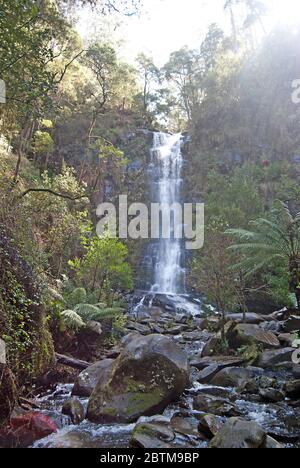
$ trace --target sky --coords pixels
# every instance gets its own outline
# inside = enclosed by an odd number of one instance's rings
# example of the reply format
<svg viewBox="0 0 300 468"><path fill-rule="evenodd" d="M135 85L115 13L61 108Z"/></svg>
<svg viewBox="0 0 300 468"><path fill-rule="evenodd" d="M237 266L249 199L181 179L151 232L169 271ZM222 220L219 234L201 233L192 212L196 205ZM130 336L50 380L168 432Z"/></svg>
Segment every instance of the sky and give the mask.
<svg viewBox="0 0 300 468"><path fill-rule="evenodd" d="M112 25L108 28L116 38L122 41L122 54L126 60L133 62L139 52L143 52L153 57L156 64L162 67L167 61L170 53L186 45L192 48L198 48L205 36L209 25L213 23L219 24L225 31L229 31L230 25L229 15L225 13L223 7L226 0L143 0L144 6L141 16L133 18L125 18L117 17L115 21L123 24L115 29ZM300 22L300 0L264 0L269 9L268 14L263 20L266 30L269 31L278 24ZM86 9L80 13L78 27L79 32L85 37L90 37L92 32L100 23L95 14Z"/></svg>

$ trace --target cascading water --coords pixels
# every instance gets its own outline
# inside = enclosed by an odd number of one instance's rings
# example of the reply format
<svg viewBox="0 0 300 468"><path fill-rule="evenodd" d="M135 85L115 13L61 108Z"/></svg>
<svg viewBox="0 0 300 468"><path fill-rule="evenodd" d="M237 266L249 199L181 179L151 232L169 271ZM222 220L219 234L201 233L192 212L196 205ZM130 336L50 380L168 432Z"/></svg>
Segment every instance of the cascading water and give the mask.
<svg viewBox="0 0 300 468"><path fill-rule="evenodd" d="M181 199L181 191L182 181L181 177L183 161L181 150L182 136L179 134L175 135L171 135L163 133L154 133L154 140L153 147L151 151L151 162L156 169L155 176L156 180L152 181L156 197L155 201L170 207L175 203L180 203ZM156 252L159 254L155 260L154 275L154 283L152 287L152 292L157 292L165 294L183 294L185 291L185 285L183 263L183 250L181 240L174 237L176 226L174 217L171 221L170 238L164 239L162 235L160 236L158 249Z"/></svg>

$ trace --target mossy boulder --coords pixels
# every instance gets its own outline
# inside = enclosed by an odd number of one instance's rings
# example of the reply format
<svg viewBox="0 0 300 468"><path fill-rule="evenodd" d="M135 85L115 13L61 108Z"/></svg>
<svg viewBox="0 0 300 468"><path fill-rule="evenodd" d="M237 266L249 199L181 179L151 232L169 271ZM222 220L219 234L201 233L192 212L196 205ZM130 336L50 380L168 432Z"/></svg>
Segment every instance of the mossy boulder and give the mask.
<svg viewBox="0 0 300 468"><path fill-rule="evenodd" d="M89 367L79 374L75 382L72 394L76 396L85 397L90 397L97 384L101 385L105 385L109 378L114 360L112 359L107 359L102 361L97 362Z"/></svg>
<svg viewBox="0 0 300 468"><path fill-rule="evenodd" d="M267 440L267 435L263 428L253 421L248 421L238 418L231 418L221 429L210 444L210 448L217 449L230 449L234 448L241 449L250 449L265 448Z"/></svg>
<svg viewBox="0 0 300 468"><path fill-rule="evenodd" d="M172 339L161 335L149 335L148 337L136 336L126 344L125 348L113 366L109 380L104 387L100 381L91 395L88 407L88 419L96 423L129 423L134 422L141 416L152 416L161 412L172 402L177 400L185 390L189 382L189 366L186 354Z"/></svg>
<svg viewBox="0 0 300 468"><path fill-rule="evenodd" d="M238 324L232 329L227 333L227 339L230 347L234 349L238 349L244 346L249 346L254 344L261 345L264 349L273 348L280 348L280 343L278 339L272 332L266 331L261 328L257 325L249 324Z"/></svg>

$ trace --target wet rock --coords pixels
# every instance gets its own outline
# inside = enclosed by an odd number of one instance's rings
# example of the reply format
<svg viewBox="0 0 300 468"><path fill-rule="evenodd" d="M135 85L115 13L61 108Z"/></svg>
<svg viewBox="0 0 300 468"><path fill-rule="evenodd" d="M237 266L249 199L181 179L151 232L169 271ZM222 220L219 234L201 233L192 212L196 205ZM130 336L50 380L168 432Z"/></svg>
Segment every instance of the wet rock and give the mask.
<svg viewBox="0 0 300 468"><path fill-rule="evenodd" d="M299 379L300 381L300 366L298 365L294 365L293 368L292 373L293 371L293 377L298 380Z"/></svg>
<svg viewBox="0 0 300 468"><path fill-rule="evenodd" d="M281 444L271 437L269 436L267 436L266 440L262 448L267 449L282 449L284 448Z"/></svg>
<svg viewBox="0 0 300 468"><path fill-rule="evenodd" d="M293 399L300 399L300 380L295 381L287 382L285 386L285 389L287 397Z"/></svg>
<svg viewBox="0 0 300 468"><path fill-rule="evenodd" d="M80 401L76 398L72 398L64 403L62 410L62 414L70 417L71 420L74 425L79 425L85 418L85 411L83 406Z"/></svg>
<svg viewBox="0 0 300 468"><path fill-rule="evenodd" d="M169 335L175 336L179 335L188 328L186 325L178 325L173 327L165 329L165 333Z"/></svg>
<svg viewBox="0 0 300 468"><path fill-rule="evenodd" d="M202 371L199 374L197 379L199 383L204 384L210 383L214 376L218 373L220 369L218 365L213 365L206 368Z"/></svg>
<svg viewBox="0 0 300 468"><path fill-rule="evenodd" d="M244 324L239 324L232 330L227 334L227 339L231 348L238 349L244 346L250 346L254 344L261 345L266 348L280 348L280 343L277 337L273 333L266 331L262 330L258 325Z"/></svg>
<svg viewBox="0 0 300 468"><path fill-rule="evenodd" d="M0 423L8 419L14 408L16 404L17 400L17 391L14 377L12 373L8 367L4 364L0 364Z"/></svg>
<svg viewBox="0 0 300 468"><path fill-rule="evenodd" d="M114 361L111 359L107 359L102 361L98 362L84 370L77 378L75 382L72 394L75 396L86 397L90 397L97 384L100 383L100 385L105 385L110 375Z"/></svg>
<svg viewBox="0 0 300 468"><path fill-rule="evenodd" d="M170 338L160 335L150 335L146 337L138 336L130 340L115 363L109 380L104 386L100 383L96 387L91 396L88 407L88 419L97 423L110 423L115 422L126 423L135 422L141 415L150 416L162 412L170 403L177 400L188 386L189 380L189 366L187 356L183 350Z"/></svg>
<svg viewBox="0 0 300 468"><path fill-rule="evenodd" d="M219 354L222 348L222 340L220 336L217 335L212 337L209 340L205 345L202 352L202 357L210 357Z"/></svg>
<svg viewBox="0 0 300 468"><path fill-rule="evenodd" d="M238 418L231 418L221 429L211 442L210 444L210 448L217 449L231 449L235 448L240 449L252 449L263 448L266 444L267 435L263 428L262 428L256 423L252 421L248 421Z"/></svg>
<svg viewBox="0 0 300 468"><path fill-rule="evenodd" d="M244 323L248 324L257 325L261 323L265 320L264 317L255 313L246 313L245 316L245 321L244 318L244 314L240 313L236 314L229 314L226 316L226 320L229 321L234 321L240 323Z"/></svg>
<svg viewBox="0 0 300 468"><path fill-rule="evenodd" d="M0 365L5 365L6 363L6 347L5 343L1 338L0 341Z"/></svg>
<svg viewBox="0 0 300 468"><path fill-rule="evenodd" d="M299 332L300 330L300 317L294 316L292 316L284 323L283 328L286 333L297 332Z"/></svg>
<svg viewBox="0 0 300 468"><path fill-rule="evenodd" d="M185 418L176 416L171 419L171 426L174 431L180 434L187 436L195 437L199 438L200 436L198 429L198 420L197 420L193 418Z"/></svg>
<svg viewBox="0 0 300 468"><path fill-rule="evenodd" d="M228 367L240 366L245 362L243 358L230 357L222 356L210 356L212 357L197 358L199 359L193 358L191 365L195 367L199 370L202 370L208 367L213 366L218 366L220 371L221 370Z"/></svg>
<svg viewBox="0 0 300 468"><path fill-rule="evenodd" d="M211 384L216 386L223 387L240 387L253 378L254 375L252 370L247 369L238 367L227 368L222 370L212 379Z"/></svg>
<svg viewBox="0 0 300 468"><path fill-rule="evenodd" d="M295 349L291 348L283 348L283 349L267 351L261 354L260 358L258 360L258 365L264 369L268 368L272 368L278 364L281 364L285 362L291 362L292 360L292 354L294 353Z"/></svg>
<svg viewBox="0 0 300 468"><path fill-rule="evenodd" d="M199 394L194 397L193 404L193 408L198 411L215 415L220 416L235 416L239 414L232 403L228 400L225 399L203 394Z"/></svg>
<svg viewBox="0 0 300 468"><path fill-rule="evenodd" d="M269 389L260 389L259 394L265 402L267 402L276 403L284 400L285 398L285 394L283 391L272 388L267 388Z"/></svg>
<svg viewBox="0 0 300 468"><path fill-rule="evenodd" d="M287 333L283 333L278 336L278 338L281 344L282 345L286 347L292 347L293 343L295 340L295 338L293 334Z"/></svg>
<svg viewBox="0 0 300 468"><path fill-rule="evenodd" d="M228 400L233 401L236 399L236 395L232 390L224 388L216 387L208 387L202 389L197 392L202 395L202 394L225 399L230 399Z"/></svg>
<svg viewBox="0 0 300 468"><path fill-rule="evenodd" d="M152 423L141 423L137 424L133 432L130 444L131 447L148 449L155 448L169 448L173 447L169 444L175 439L175 435L172 429L164 425Z"/></svg>
<svg viewBox="0 0 300 468"><path fill-rule="evenodd" d="M225 419L221 417L209 414L205 414L200 417L198 429L201 432L207 437L210 439L217 435L217 434L221 429L225 423Z"/></svg>
<svg viewBox="0 0 300 468"><path fill-rule="evenodd" d="M40 413L27 413L12 419L11 418L9 427L5 428L0 431L0 446L5 448L16 447L25 448L31 446L36 441L57 432L57 427L50 418Z"/></svg>
<svg viewBox="0 0 300 468"><path fill-rule="evenodd" d="M150 331L149 327L140 323L136 322L128 322L126 326L127 329L130 330L136 331L141 334L144 335L146 335L150 333Z"/></svg>

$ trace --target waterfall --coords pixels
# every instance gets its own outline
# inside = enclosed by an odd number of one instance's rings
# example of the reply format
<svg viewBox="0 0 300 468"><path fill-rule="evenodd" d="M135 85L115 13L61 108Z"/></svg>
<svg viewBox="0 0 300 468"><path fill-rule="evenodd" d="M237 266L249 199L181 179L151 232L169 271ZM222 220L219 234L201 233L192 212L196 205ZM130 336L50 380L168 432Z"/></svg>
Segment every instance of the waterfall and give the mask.
<svg viewBox="0 0 300 468"><path fill-rule="evenodd" d="M176 311L185 311L193 315L200 314L201 304L199 300L186 294L185 248L183 239L178 239L174 234L176 227L182 228L182 219L179 226L175 226L175 218L171 216L171 237L164 238L161 231L159 239L153 239L148 244L143 258L140 265L140 274L137 280L137 290L144 294L132 309L136 315L145 308L161 304L161 301L165 301ZM150 160L147 172L150 189L150 203L167 204L170 208L174 203L182 204L182 171L183 167L182 138L181 134L172 135L159 132L155 132L153 138L153 143L150 154Z"/></svg>
<svg viewBox="0 0 300 468"><path fill-rule="evenodd" d="M153 146L151 152L151 164L155 169L153 173L155 179L151 181L153 187L152 194L155 202L165 204L170 207L172 204L181 202L182 172L183 161L181 149L182 139L181 134L171 135L163 133L154 133L154 137ZM183 246L181 240L174 238L174 233L176 228L174 216L171 220L171 238L164 239L161 233L156 252L157 255L154 261L154 283L151 288L152 292L167 294L183 294L185 291L185 284L183 264Z"/></svg>

